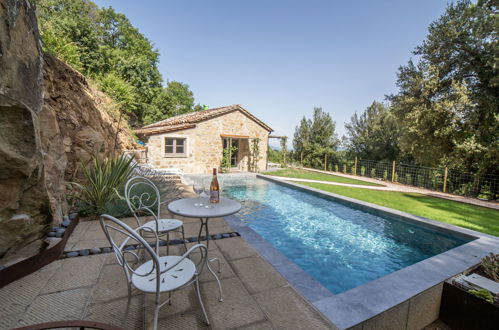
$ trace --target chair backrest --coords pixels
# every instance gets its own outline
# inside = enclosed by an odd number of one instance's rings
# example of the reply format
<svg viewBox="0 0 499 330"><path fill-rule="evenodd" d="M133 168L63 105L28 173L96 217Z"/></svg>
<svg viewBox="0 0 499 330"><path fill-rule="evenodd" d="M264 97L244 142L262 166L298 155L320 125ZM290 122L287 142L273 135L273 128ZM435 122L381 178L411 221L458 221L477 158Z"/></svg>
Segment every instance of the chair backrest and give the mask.
<svg viewBox="0 0 499 330"><path fill-rule="evenodd" d="M125 197L128 207L133 213L139 226L141 225L139 218L137 214L137 210L147 208L155 212L156 218L160 217L161 198L159 190L155 184L150 180L141 176L134 176L127 181L124 189Z"/></svg>
<svg viewBox="0 0 499 330"><path fill-rule="evenodd" d="M139 233L141 231L147 231L156 235L156 241L158 243L157 235L152 229L145 227L140 227L133 229L121 221L107 214L100 215L100 223L103 230L119 263L123 268L128 282L131 283L131 274L135 274L139 276L147 276L156 272L157 292L159 292L160 267L158 253L158 244L156 243L156 252L150 245ZM140 259L137 253L139 248L144 249L146 253L146 259L152 260L151 267L138 274L131 263L140 263ZM132 260L128 257L131 256Z"/></svg>

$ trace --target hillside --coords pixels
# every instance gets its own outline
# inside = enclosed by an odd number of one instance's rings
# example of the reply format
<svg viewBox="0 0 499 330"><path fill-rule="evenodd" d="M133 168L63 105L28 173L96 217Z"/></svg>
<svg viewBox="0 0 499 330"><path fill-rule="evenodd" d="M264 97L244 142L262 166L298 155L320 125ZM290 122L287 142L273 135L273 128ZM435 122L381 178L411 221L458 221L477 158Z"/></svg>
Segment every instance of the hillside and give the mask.
<svg viewBox="0 0 499 330"><path fill-rule="evenodd" d="M84 162L96 151L104 156L110 155L115 147L115 138L119 122L106 111L114 106L113 100L90 86L84 76L53 56L42 53L34 9L27 0L21 1L0 1L0 55L0 109L0 265L4 266L35 254L46 245L42 238L49 227L62 221L62 216L68 212L66 183L75 177L80 162ZM135 147L134 138L124 129L120 129L116 150L120 152Z"/></svg>

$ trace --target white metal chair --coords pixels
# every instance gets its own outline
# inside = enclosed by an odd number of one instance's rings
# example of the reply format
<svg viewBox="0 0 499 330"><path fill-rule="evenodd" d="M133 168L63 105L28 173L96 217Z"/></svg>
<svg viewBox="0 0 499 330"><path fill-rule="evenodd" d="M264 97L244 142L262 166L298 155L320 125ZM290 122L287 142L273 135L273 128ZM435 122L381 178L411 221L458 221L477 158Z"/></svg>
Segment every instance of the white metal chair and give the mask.
<svg viewBox="0 0 499 330"><path fill-rule="evenodd" d="M159 190L151 180L141 176L134 176L127 181L124 191L127 204L130 209L133 213L137 223L138 227L150 228L156 232L160 237L166 234L167 254L169 254L170 239L169 234L172 232L177 232L181 233L185 250L187 251L187 248L185 238L185 233L182 221L177 219L161 219L161 205L167 201L161 203L161 198ZM144 210L146 208L149 210L156 210L156 213L150 212L154 219L143 224L141 223L140 216L140 210ZM150 236L146 231L144 236Z"/></svg>
<svg viewBox="0 0 499 330"><path fill-rule="evenodd" d="M167 303L171 304L172 292L185 287L190 284L194 284L201 309L207 325L209 325L209 320L202 299L199 286L199 276L207 263L207 247L202 244L195 245L181 256L159 256L159 241L156 231L144 225L140 226L135 230L119 220L109 215L100 215L100 223L105 234L110 243L114 253L125 274L128 288L128 299L125 318L128 314L133 289L149 294L155 294L155 306L153 324L153 329L157 329L159 309ZM148 232L157 239L153 244L154 250L150 245L139 233ZM144 249L150 260L142 263L135 249ZM196 250L202 255L196 265L188 256ZM124 238L122 242L118 244L113 237L115 233L120 233L120 237ZM160 293L168 293L168 299L160 303ZM132 261L127 260L127 256L132 256Z"/></svg>

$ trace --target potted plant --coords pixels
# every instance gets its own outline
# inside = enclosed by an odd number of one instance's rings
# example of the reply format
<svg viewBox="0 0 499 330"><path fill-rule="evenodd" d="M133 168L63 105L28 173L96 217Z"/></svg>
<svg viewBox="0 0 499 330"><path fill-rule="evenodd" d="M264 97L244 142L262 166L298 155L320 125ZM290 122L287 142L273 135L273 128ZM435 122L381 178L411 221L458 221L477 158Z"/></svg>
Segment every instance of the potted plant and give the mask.
<svg viewBox="0 0 499 330"><path fill-rule="evenodd" d="M480 264L465 272L454 277L450 280L445 282L442 295L442 299L439 318L453 329L481 330L496 329L499 324L499 290L499 255L491 254L482 259Z"/></svg>

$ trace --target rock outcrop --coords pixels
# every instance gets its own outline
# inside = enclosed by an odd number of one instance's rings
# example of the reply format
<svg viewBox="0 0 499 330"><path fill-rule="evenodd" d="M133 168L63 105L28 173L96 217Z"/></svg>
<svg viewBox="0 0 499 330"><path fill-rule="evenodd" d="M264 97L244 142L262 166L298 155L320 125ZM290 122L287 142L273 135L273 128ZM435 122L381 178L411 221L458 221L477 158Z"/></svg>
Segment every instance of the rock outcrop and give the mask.
<svg viewBox="0 0 499 330"><path fill-rule="evenodd" d="M34 6L27 0L0 0L0 264L7 265L35 254L46 246L43 239L48 227L62 221L62 215L67 212L66 191L66 182L73 180L77 173L79 163L88 160L93 153L109 154L115 150L134 148L134 140L123 128L115 139L119 124L105 110L113 105L107 97L90 86L84 76L54 57L42 53Z"/></svg>

